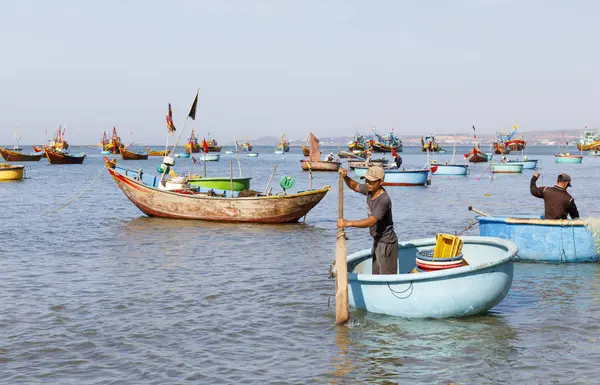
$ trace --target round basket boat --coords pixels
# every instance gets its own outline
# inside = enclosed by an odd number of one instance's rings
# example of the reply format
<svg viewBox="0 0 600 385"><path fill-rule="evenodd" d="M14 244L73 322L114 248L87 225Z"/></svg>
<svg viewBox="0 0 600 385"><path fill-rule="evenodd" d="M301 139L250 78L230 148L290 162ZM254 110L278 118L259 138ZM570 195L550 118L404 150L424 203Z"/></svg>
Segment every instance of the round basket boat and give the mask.
<svg viewBox="0 0 600 385"><path fill-rule="evenodd" d="M417 274L411 274L420 251L434 249L436 242L435 238L399 242L398 257L398 274L384 275L372 275L372 257L370 248L349 255L347 262L348 269L349 301L350 306L372 312L410 318L441 318L469 316L484 313L502 301L510 289L513 278L513 259L519 250L515 242L491 237L469 236L460 238L463 240L462 255L469 265Z"/></svg>

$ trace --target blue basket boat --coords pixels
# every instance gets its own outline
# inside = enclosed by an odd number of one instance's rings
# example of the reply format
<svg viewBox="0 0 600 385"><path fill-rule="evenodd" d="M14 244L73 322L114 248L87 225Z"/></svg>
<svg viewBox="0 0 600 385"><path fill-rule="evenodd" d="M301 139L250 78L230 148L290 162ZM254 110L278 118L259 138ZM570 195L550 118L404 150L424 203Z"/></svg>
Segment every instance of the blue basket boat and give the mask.
<svg viewBox="0 0 600 385"><path fill-rule="evenodd" d="M523 161L515 160L509 160L508 163L522 163L523 165L523 169L536 169L537 167L538 159L524 159Z"/></svg>
<svg viewBox="0 0 600 385"><path fill-rule="evenodd" d="M384 169L385 174L383 186L426 186L427 181L430 169L408 170ZM353 169L357 177L365 176L368 168L364 167L357 167Z"/></svg>
<svg viewBox="0 0 600 385"><path fill-rule="evenodd" d="M349 301L350 306L372 312L410 318L444 318L469 316L484 313L502 301L510 289L513 278L513 264L511 259L518 253L518 247L513 242L492 237L462 236L463 244L462 249L463 257L470 265L444 270L410 274L415 267L419 251L435 248L436 238L399 242L398 261L399 274L387 275L373 275L371 249L366 249L349 255L347 263L348 267Z"/></svg>
<svg viewBox="0 0 600 385"><path fill-rule="evenodd" d="M464 176L468 174L469 167L468 165L450 164L445 164L431 163L430 169L433 175L441 175L452 176L450 175L459 176Z"/></svg>
<svg viewBox="0 0 600 385"><path fill-rule="evenodd" d="M477 217L480 227L480 235L502 238L515 242L519 248L518 258L516 260L536 262L594 262L600 260L599 249L589 222L581 220L545 220L538 216L491 216L485 217Z"/></svg>

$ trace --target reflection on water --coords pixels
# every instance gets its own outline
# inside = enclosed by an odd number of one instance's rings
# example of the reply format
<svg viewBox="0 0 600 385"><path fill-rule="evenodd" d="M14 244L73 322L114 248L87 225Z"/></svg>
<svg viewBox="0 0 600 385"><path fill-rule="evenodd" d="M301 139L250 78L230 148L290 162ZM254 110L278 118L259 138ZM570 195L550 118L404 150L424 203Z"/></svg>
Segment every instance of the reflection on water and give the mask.
<svg viewBox="0 0 600 385"><path fill-rule="evenodd" d="M312 383L319 384L406 383L411 384L596 383L600 326L600 265L516 264L513 285L506 298L486 315L456 320L407 320L353 310L349 326L334 326L333 281L327 278L327 270L334 256L338 195L334 188L308 215L305 223L286 225L226 224L145 217L118 189L105 172L84 195L52 214L47 213L72 199L90 183L102 165L101 155L91 153L83 166L52 166L42 162L31 165L26 181L1 185L0 194L4 242L0 243L0 300L4 306L0 318L0 362L6 383L128 383ZM437 232L460 232L474 216L466 209L469 204L491 214L541 214L543 203L529 195L530 172L494 178L486 165L475 165L467 178L436 177L428 188L387 188L393 202L396 231L403 240L431 237ZM591 216L600 182L588 177L600 163L587 158L582 165L556 165L549 154L541 152L543 184L552 184L554 176L565 170L574 180L573 193L584 216ZM286 174L296 177L296 189L306 189L309 175L299 170L300 154L274 155L259 147L260 159L241 159L244 175L253 176L253 185L263 189L275 164L279 165L274 180ZM345 214L350 220L366 217L365 197L345 190ZM347 229L349 253L370 247L371 240L366 229ZM222 153L223 161L208 165L208 175L229 175L228 155ZM425 165L426 155L408 148L402 155L406 164ZM337 185L336 174L315 172L313 186ZM158 160L128 162L129 167L153 170ZM478 234L477 226L466 233Z"/></svg>

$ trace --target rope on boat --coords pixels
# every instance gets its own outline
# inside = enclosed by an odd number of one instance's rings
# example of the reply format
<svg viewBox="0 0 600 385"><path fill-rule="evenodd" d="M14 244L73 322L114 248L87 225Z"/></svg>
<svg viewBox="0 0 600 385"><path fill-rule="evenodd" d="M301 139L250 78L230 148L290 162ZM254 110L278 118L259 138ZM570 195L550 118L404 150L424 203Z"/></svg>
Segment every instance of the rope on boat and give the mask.
<svg viewBox="0 0 600 385"><path fill-rule="evenodd" d="M396 291L390 287L390 282L386 282L389 290L396 298L402 299L406 299L410 297L412 295L413 291L413 283L411 280L410 283L409 287L402 291ZM401 296L398 294L403 294L405 293L408 292L408 294L403 295L405 296ZM411 290L410 291L410 292L407 291Z"/></svg>
<svg viewBox="0 0 600 385"><path fill-rule="evenodd" d="M102 166L97 173L90 184L82 191L79 193L72 199L63 205L53 210L48 211L43 213L45 215L54 213L66 207L72 203L77 199L83 195L87 190L89 190L99 177L104 170L106 166Z"/></svg>

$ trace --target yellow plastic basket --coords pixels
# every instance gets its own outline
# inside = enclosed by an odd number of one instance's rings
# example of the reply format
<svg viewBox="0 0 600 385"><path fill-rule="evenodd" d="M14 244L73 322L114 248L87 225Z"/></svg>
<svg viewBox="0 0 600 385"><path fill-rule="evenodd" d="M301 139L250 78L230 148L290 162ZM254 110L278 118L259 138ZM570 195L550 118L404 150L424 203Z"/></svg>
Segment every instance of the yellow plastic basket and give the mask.
<svg viewBox="0 0 600 385"><path fill-rule="evenodd" d="M461 253L462 249L463 242L460 237L449 234L438 233L436 236L436 245L433 257L436 258L448 258L457 256Z"/></svg>

